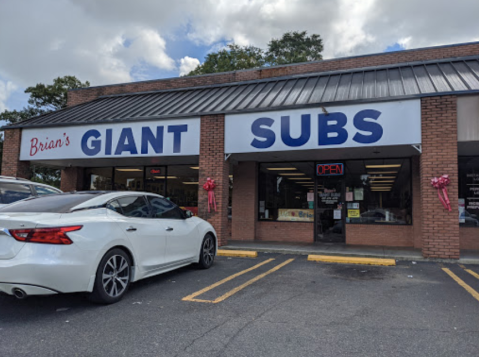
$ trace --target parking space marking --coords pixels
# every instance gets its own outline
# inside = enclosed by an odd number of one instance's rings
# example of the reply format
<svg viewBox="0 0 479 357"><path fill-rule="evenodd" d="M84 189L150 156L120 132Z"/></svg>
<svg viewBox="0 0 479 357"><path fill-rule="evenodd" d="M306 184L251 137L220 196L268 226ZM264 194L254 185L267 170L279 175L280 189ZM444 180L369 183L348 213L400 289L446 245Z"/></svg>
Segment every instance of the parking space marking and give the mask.
<svg viewBox="0 0 479 357"><path fill-rule="evenodd" d="M209 300L207 300L193 299L196 297L221 285L233 279L251 271L260 267L274 260L274 258L270 258L254 266L239 272L219 281L218 282L211 285L192 294L187 296L182 299L184 301L210 302L213 302Z"/></svg>
<svg viewBox="0 0 479 357"><path fill-rule="evenodd" d="M208 303L218 303L225 300L248 286L270 274L280 269L295 260L294 258L285 261L279 264L266 272L259 275L251 279L237 287L231 290L219 297L214 300L195 299L195 297L200 295L236 277L254 269L271 261L275 259L270 259L244 271L238 273L224 279L212 285L190 295L182 299L184 301L190 301Z"/></svg>
<svg viewBox="0 0 479 357"><path fill-rule="evenodd" d="M465 269L466 273L467 272L476 278L479 279L479 274L478 274L475 272L469 269Z"/></svg>
<svg viewBox="0 0 479 357"><path fill-rule="evenodd" d="M451 269L446 268L442 268L443 271L445 272L454 280L467 291L478 301L479 301L479 293L472 288L468 285L461 279L450 270Z"/></svg>

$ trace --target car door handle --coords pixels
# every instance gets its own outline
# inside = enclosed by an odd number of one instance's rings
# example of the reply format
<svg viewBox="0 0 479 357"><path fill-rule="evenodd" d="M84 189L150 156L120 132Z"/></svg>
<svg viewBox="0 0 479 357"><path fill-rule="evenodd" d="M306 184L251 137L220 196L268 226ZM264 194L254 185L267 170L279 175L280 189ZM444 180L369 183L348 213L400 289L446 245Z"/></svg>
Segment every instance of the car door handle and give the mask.
<svg viewBox="0 0 479 357"><path fill-rule="evenodd" d="M172 227L168 227L164 230L169 231L173 231L173 228Z"/></svg>
<svg viewBox="0 0 479 357"><path fill-rule="evenodd" d="M135 231L138 229L136 228L131 226L127 228L126 231L131 232L131 231Z"/></svg>

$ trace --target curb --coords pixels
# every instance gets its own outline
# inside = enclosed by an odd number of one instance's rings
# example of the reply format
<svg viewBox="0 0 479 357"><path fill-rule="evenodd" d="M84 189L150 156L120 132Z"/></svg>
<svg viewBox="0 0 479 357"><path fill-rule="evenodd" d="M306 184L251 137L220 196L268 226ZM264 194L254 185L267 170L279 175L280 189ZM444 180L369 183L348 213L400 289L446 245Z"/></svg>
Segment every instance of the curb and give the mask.
<svg viewBox="0 0 479 357"><path fill-rule="evenodd" d="M345 257L337 256L315 255L308 255L307 261L311 261L331 263L352 264L372 265L387 266L395 266L396 264L395 259L368 258L358 257Z"/></svg>
<svg viewBox="0 0 479 357"><path fill-rule="evenodd" d="M256 258L258 254L256 251L233 250L225 250L219 249L217 251L217 256L236 257Z"/></svg>

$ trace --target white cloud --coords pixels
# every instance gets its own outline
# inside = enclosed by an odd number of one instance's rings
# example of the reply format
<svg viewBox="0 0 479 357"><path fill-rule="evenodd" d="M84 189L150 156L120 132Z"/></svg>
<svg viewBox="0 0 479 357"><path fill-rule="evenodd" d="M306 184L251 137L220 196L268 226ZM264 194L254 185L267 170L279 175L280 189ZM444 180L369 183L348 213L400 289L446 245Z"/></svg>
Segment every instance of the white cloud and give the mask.
<svg viewBox="0 0 479 357"><path fill-rule="evenodd" d="M13 92L18 88L15 84L10 81L4 81L0 80L0 112L2 112L5 110L9 109L6 104L12 92Z"/></svg>
<svg viewBox="0 0 479 357"><path fill-rule="evenodd" d="M214 50L222 47L232 40L241 45L252 45L265 48L272 38L279 38L284 32L307 30L309 34L320 34L324 42L324 57L328 58L379 52L396 43L408 48L413 48L479 40L478 1L455 0L453 6L449 0L309 0L144 0L140 1L122 0L24 0L20 1L3 1L0 13L0 76L23 88L40 82L47 83L57 76L74 75L83 81L88 80L94 85L133 81L155 73L171 72L184 74L198 53L185 53L185 48L194 48L194 43ZM202 47L201 56L207 51Z"/></svg>
<svg viewBox="0 0 479 357"><path fill-rule="evenodd" d="M186 56L180 60L179 75L182 76L187 74L196 68L200 63L200 61L196 58L192 58L188 56Z"/></svg>

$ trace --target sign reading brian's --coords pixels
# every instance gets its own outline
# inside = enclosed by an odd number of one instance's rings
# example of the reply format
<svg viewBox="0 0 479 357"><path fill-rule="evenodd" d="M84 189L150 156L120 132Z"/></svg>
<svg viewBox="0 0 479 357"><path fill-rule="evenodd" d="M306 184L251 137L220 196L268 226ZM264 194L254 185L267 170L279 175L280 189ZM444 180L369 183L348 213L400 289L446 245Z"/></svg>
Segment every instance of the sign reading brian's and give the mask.
<svg viewBox="0 0 479 357"><path fill-rule="evenodd" d="M193 119L171 120L92 125L37 129L26 129L22 131L22 136L20 160L45 160L99 158L182 155L199 155L200 127L200 118Z"/></svg>
<svg viewBox="0 0 479 357"><path fill-rule="evenodd" d="M328 107L324 109L320 107L247 114L227 115L225 121L225 153L240 153L270 151L303 150L326 148L341 148L371 146L421 144L421 121L420 100L391 102L362 104L334 107Z"/></svg>

